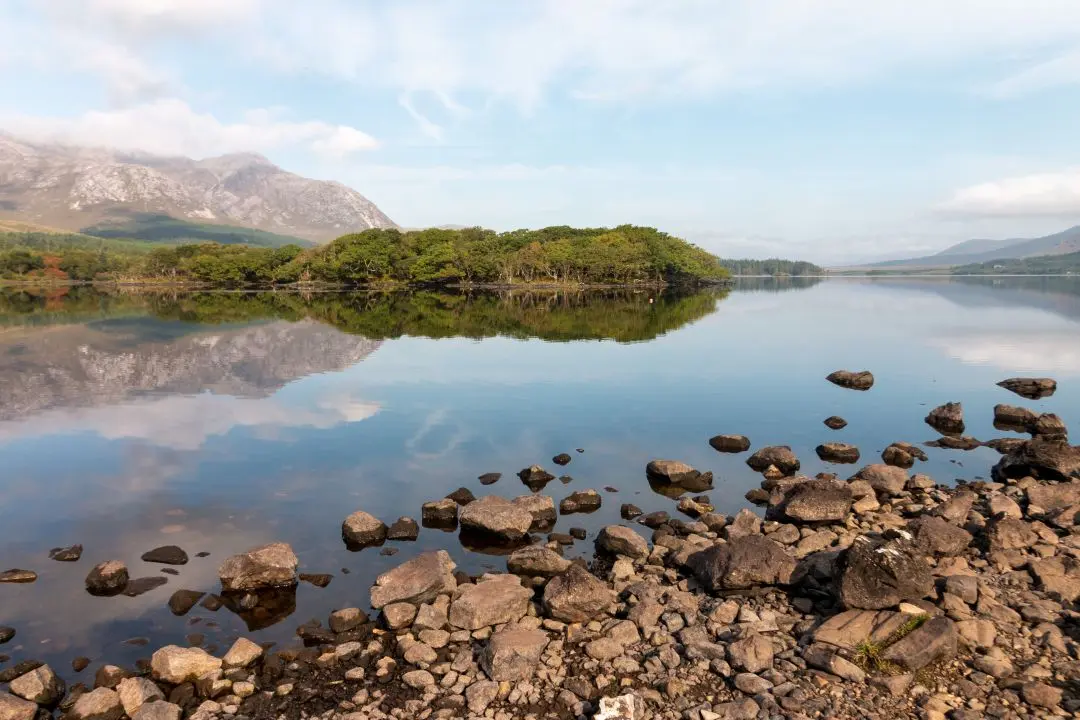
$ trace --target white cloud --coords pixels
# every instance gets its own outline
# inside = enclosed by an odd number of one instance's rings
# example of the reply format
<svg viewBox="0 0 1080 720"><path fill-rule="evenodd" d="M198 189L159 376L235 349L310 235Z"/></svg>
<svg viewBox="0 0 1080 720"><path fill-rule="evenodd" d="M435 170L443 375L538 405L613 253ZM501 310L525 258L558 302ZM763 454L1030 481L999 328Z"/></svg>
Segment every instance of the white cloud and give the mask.
<svg viewBox="0 0 1080 720"><path fill-rule="evenodd" d="M200 29L251 18L261 4L260 0L48 0L52 10L68 17L85 17L102 20L126 31L141 33L155 30Z"/></svg>
<svg viewBox="0 0 1080 720"><path fill-rule="evenodd" d="M183 155L201 157L241 151L269 152L277 149L300 146L336 158L379 146L375 139L355 128L316 121L293 122L280 119L276 113L257 111L248 114L243 122L225 123L208 113L195 112L187 103L177 99L164 99L154 102L108 111L90 111L75 117L42 117L19 115L0 115L0 126L29 140L139 150L165 155Z"/></svg>
<svg viewBox="0 0 1080 720"><path fill-rule="evenodd" d="M956 191L952 197L939 207L943 212L966 215L1009 216L1068 216L1080 214L1080 168L1070 168L1059 172L1025 175L979 184Z"/></svg>

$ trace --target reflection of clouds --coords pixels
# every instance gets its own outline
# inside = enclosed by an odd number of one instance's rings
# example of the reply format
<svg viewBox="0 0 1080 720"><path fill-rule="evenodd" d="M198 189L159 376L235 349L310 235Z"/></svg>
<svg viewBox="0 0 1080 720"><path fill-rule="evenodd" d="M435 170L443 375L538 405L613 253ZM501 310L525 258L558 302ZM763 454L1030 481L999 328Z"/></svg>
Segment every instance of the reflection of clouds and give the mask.
<svg viewBox="0 0 1080 720"><path fill-rule="evenodd" d="M380 410L379 404L355 399L346 395L329 394L314 398L310 407L287 405L275 396L267 398L239 398L209 394L143 398L118 405L50 410L23 420L0 423L0 442L37 436L91 432L107 439L140 439L154 444L181 450L198 450L209 437L224 435L238 427L252 427L264 430L305 427L327 429L343 423L358 422L371 417Z"/></svg>
<svg viewBox="0 0 1080 720"><path fill-rule="evenodd" d="M449 412L444 408L428 413L421 425L413 435L405 441L405 448L409 452L410 466L414 468L418 465L417 461L429 461L447 456L465 441L469 436L457 421L448 421ZM453 433L443 441L439 436L439 432L445 432L452 425ZM433 447L437 443L442 447Z"/></svg>
<svg viewBox="0 0 1080 720"><path fill-rule="evenodd" d="M1021 335L1003 332L998 333L986 332L939 337L928 340L930 345L943 351L950 357L964 364L996 367L1008 372L1031 373L1053 373L1080 374L1080 345L1075 336L1056 334Z"/></svg>

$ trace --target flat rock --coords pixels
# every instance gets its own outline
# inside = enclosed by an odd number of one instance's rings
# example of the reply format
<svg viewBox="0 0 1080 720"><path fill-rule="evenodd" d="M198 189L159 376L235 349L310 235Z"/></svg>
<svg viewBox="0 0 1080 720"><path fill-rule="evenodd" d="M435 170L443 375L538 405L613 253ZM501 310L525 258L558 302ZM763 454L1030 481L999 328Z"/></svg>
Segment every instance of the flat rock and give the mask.
<svg viewBox="0 0 1080 720"><path fill-rule="evenodd" d="M0 583L9 583L16 584L31 583L37 580L37 573L33 571L21 569L12 569L5 571L0 571Z"/></svg>
<svg viewBox="0 0 1080 720"><path fill-rule="evenodd" d="M509 541L520 540L528 533L533 521L532 515L521 506L497 496L483 496L460 510L459 521L462 527L478 533Z"/></svg>
<svg viewBox="0 0 1080 720"><path fill-rule="evenodd" d="M513 501L515 505L529 513L532 517L532 524L529 531L536 531L553 526L557 520L557 516L554 501L550 496L535 494L516 497Z"/></svg>
<svg viewBox="0 0 1080 720"><path fill-rule="evenodd" d="M74 562L79 560L83 552L83 547L80 543L69 547L51 549L49 553L49 558L61 562Z"/></svg>
<svg viewBox="0 0 1080 720"><path fill-rule="evenodd" d="M615 602L615 593L603 582L577 564L571 564L565 572L551 579L544 588L543 603L548 613L552 618L566 622L588 622L604 612Z"/></svg>
<svg viewBox="0 0 1080 720"><path fill-rule="evenodd" d="M512 573L531 577L552 577L565 571L571 563L565 558L554 551L542 545L533 545L514 551L507 559L508 570Z"/></svg>
<svg viewBox="0 0 1080 720"><path fill-rule="evenodd" d="M775 467L784 475L792 475L800 469L801 465L797 457L789 446L771 446L760 449L747 459L747 465L752 469L758 472L764 472L770 467Z"/></svg>
<svg viewBox="0 0 1080 720"><path fill-rule="evenodd" d="M647 558L649 554L649 547L647 541L630 528L617 525L609 525L601 530L595 541L597 548L615 555L622 555L635 559Z"/></svg>
<svg viewBox="0 0 1080 720"><path fill-rule="evenodd" d="M1053 395L1057 387L1056 381L1049 378L1010 378L997 383L997 385L1025 398L1030 399L1041 399Z"/></svg>
<svg viewBox="0 0 1080 720"><path fill-rule="evenodd" d="M933 578L920 550L916 548L913 541L897 538L889 540L864 535L857 537L842 557L838 586L838 595L841 602L847 608L878 610L893 607L904 601L920 600L933 590Z"/></svg>
<svg viewBox="0 0 1080 720"><path fill-rule="evenodd" d="M204 674L220 669L222 665L222 660L210 655L202 649L192 647L184 648L173 645L162 648L153 653L150 664L153 677L157 680L176 685L185 682L194 681Z"/></svg>
<svg viewBox="0 0 1080 720"><path fill-rule="evenodd" d="M123 594L128 597L137 597L153 590L169 582L166 577L156 576L148 576L146 577L131 579L123 590Z"/></svg>
<svg viewBox="0 0 1080 720"><path fill-rule="evenodd" d="M494 483L501 479L501 473L495 472L490 473L486 473L478 476L478 480L484 485L489 485Z"/></svg>
<svg viewBox="0 0 1080 720"><path fill-rule="evenodd" d="M130 720L180 720L183 712L181 707L173 703L162 701L151 701L143 704Z"/></svg>
<svg viewBox="0 0 1080 720"><path fill-rule="evenodd" d="M509 626L492 635L481 655L480 664L491 679L496 682L510 682L526 680L532 677L540 660L541 656L549 641L548 636L543 631L515 626Z"/></svg>
<svg viewBox="0 0 1080 720"><path fill-rule="evenodd" d="M452 529L457 527L459 506L453 499L445 498L440 500L424 503L422 507L422 522L425 527L444 528Z"/></svg>
<svg viewBox="0 0 1080 720"><path fill-rule="evenodd" d="M860 644L869 643L881 646L913 616L889 610L861 610L855 609L842 612L829 618L812 632L813 642L827 644L852 652L856 651Z"/></svg>
<svg viewBox="0 0 1080 720"><path fill-rule="evenodd" d="M821 460L833 463L848 464L858 462L860 455L859 449L856 446L844 443L834 442L819 445L816 448L816 453Z"/></svg>
<svg viewBox="0 0 1080 720"><path fill-rule="evenodd" d="M453 592L457 585L453 572L456 566L445 550L426 552L378 576L376 583L371 590L371 605L378 610L391 603L406 602L417 605L432 600L441 594Z"/></svg>
<svg viewBox="0 0 1080 720"><path fill-rule="evenodd" d="M108 688L100 687L94 690L80 695L65 717L69 720L119 720L124 714L124 709L117 692Z"/></svg>
<svg viewBox="0 0 1080 720"><path fill-rule="evenodd" d="M588 513L593 512L601 507L602 501L602 497L597 491L590 489L581 491L577 491L560 501L559 510L561 514Z"/></svg>
<svg viewBox="0 0 1080 720"><path fill-rule="evenodd" d="M388 540L401 541L413 541L417 539L419 534L419 526L415 520L406 516L402 516L388 528L386 536Z"/></svg>
<svg viewBox="0 0 1080 720"><path fill-rule="evenodd" d="M148 562L172 565L183 565L187 563L189 559L187 553L180 547L173 545L156 547L140 556L143 561Z"/></svg>
<svg viewBox="0 0 1080 720"><path fill-rule="evenodd" d="M994 407L994 422L995 426L1003 426L1006 428L1016 428L1026 430L1033 427L1038 417L1038 414L1027 408L1005 404L999 404Z"/></svg>
<svg viewBox="0 0 1080 720"><path fill-rule="evenodd" d="M348 516L342 523L342 537L349 549L357 549L380 544L386 540L388 532L388 528L381 520L363 511L356 511Z"/></svg>
<svg viewBox="0 0 1080 720"><path fill-rule="evenodd" d="M838 521L846 518L854 500L851 488L847 483L835 480L816 479L795 484L787 494L783 507L783 514L792 520L807 522Z"/></svg>
<svg viewBox="0 0 1080 720"><path fill-rule="evenodd" d="M726 453L740 453L749 450L751 446L750 440L746 436L740 435L718 435L711 438L709 441L710 446L716 451Z"/></svg>
<svg viewBox="0 0 1080 720"><path fill-rule="evenodd" d="M229 557L219 566L218 573L223 590L227 592L239 592L289 586L295 584L298 560L290 545L280 542L260 546L246 552Z"/></svg>
<svg viewBox="0 0 1080 720"><path fill-rule="evenodd" d="M914 519L908 523L908 531L914 536L916 544L929 554L941 556L954 556L960 554L969 546L973 539L972 535L962 528L949 522L941 517L925 515Z"/></svg>
<svg viewBox="0 0 1080 720"><path fill-rule="evenodd" d="M129 581L128 571L123 562L114 560L104 562L97 565L90 571L85 581L87 591L96 595L114 595L123 592Z"/></svg>
<svg viewBox="0 0 1080 720"><path fill-rule="evenodd" d="M516 575L491 575L484 578L477 584L462 585L457 588L450 606L448 618L451 625L455 627L470 630L476 630L485 627L518 621L526 614L533 592L523 586Z"/></svg>
<svg viewBox="0 0 1080 720"><path fill-rule="evenodd" d="M174 592L167 603L172 613L177 616L182 616L186 614L204 597L205 593L201 591L197 591L182 589Z"/></svg>
<svg viewBox="0 0 1080 720"><path fill-rule="evenodd" d="M871 372L867 371L858 371L838 370L829 374L826 378L829 382L844 388L858 390L868 390L874 385L874 378Z"/></svg>
<svg viewBox="0 0 1080 720"><path fill-rule="evenodd" d="M896 664L909 671L916 671L936 661L948 660L955 656L957 649L957 634L955 623L945 616L939 616L930 619L887 648L882 654L882 659Z"/></svg>
<svg viewBox="0 0 1080 720"><path fill-rule="evenodd" d="M861 469L849 480L856 481L863 481L869 484L879 497L891 497L903 492L909 477L903 468L882 464L870 464Z"/></svg>
<svg viewBox="0 0 1080 720"><path fill-rule="evenodd" d="M725 544L714 545L691 556L688 564L704 587L711 591L742 589L760 585L785 585L791 583L796 567L795 558L788 554L782 545L761 535L751 535L735 539Z"/></svg>

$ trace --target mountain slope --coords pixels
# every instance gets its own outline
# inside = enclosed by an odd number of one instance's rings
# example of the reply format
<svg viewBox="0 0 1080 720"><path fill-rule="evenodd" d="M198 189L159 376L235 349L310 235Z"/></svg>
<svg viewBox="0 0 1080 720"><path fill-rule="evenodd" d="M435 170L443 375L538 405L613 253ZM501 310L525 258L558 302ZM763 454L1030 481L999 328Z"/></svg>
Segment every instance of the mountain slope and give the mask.
<svg viewBox="0 0 1080 720"><path fill-rule="evenodd" d="M1061 232L1046 236L1032 239L1015 239L998 241L984 240L976 240L966 241L950 247L934 255L875 263L867 266L881 268L923 268L944 267L982 263L1000 259L1020 259L1029 257L1066 254L1080 251L1080 225Z"/></svg>
<svg viewBox="0 0 1080 720"><path fill-rule="evenodd" d="M181 157L165 157L92 148L34 144L0 133L0 211L10 218L70 230L79 230L133 214L164 215L192 222L240 226L319 241L374 227L395 227L394 223L363 195L337 182L311 180L283 170L257 154L233 154L198 161Z"/></svg>

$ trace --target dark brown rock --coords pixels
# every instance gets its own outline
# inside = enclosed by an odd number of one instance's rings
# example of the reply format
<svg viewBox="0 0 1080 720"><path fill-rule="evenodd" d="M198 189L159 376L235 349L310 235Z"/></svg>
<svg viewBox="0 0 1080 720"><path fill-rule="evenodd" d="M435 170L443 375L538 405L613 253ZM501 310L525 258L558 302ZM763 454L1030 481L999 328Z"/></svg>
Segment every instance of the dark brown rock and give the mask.
<svg viewBox="0 0 1080 720"><path fill-rule="evenodd" d="M1041 479L1058 481L1074 479L1080 479L1080 447L1070 446L1067 442L1048 440L1037 437L1024 443L1012 452L1002 457L998 464L994 466L992 475L996 479L1013 479L1031 476Z"/></svg>
<svg viewBox="0 0 1080 720"><path fill-rule="evenodd" d="M927 424L944 434L959 434L964 432L965 427L963 416L962 404L958 402L950 402L933 409L925 419Z"/></svg>
<svg viewBox="0 0 1080 720"><path fill-rule="evenodd" d="M792 475L800 469L801 465L797 457L789 446L772 446L760 449L747 459L747 465L757 472L763 472L771 466L777 468L783 475Z"/></svg>
<svg viewBox="0 0 1080 720"><path fill-rule="evenodd" d="M914 536L916 544L928 554L943 556L954 556L963 552L970 544L973 538L970 533L940 517L925 515L915 519L908 523L908 530Z"/></svg>
<svg viewBox="0 0 1080 720"><path fill-rule="evenodd" d="M488 485L493 484L498 481L501 477L501 473L494 472L492 473L486 473L479 476L478 479L483 485Z"/></svg>
<svg viewBox="0 0 1080 720"><path fill-rule="evenodd" d="M1022 407L1004 404L999 404L994 407L994 422L995 426L1000 426L1004 429L1021 429L1026 431L1033 426L1039 415L1030 409Z"/></svg>
<svg viewBox="0 0 1080 720"><path fill-rule="evenodd" d="M74 562L80 560L83 550L81 543L64 548L55 548L49 551L49 558L61 562Z"/></svg>
<svg viewBox="0 0 1080 720"><path fill-rule="evenodd" d="M419 527L415 520L406 516L402 516L387 529L387 539L395 541L413 541L417 539L419 534Z"/></svg>
<svg viewBox="0 0 1080 720"><path fill-rule="evenodd" d="M796 484L788 493L782 511L791 520L807 522L837 521L845 518L850 510L854 495L848 484L840 481L816 479Z"/></svg>
<svg viewBox="0 0 1080 720"><path fill-rule="evenodd" d="M602 496L594 490L577 491L562 500L559 507L560 513L564 515L578 513L588 513L593 512L601 507L602 501Z"/></svg>
<svg viewBox="0 0 1080 720"><path fill-rule="evenodd" d="M186 614L205 596L205 592L182 589L174 592L168 602L171 613L177 616L182 616Z"/></svg>
<svg viewBox="0 0 1080 720"><path fill-rule="evenodd" d="M749 450L751 443L747 437L740 435L718 435L711 438L709 441L710 446L718 452L727 453L740 453Z"/></svg>
<svg viewBox="0 0 1080 720"><path fill-rule="evenodd" d="M534 465L519 471L518 476L522 482L534 492L539 492L544 486L556 477L537 465Z"/></svg>
<svg viewBox="0 0 1080 720"><path fill-rule="evenodd" d="M567 465L571 462L572 458L569 454L565 453L560 453L552 458L552 461L559 466L563 466Z"/></svg>
<svg viewBox="0 0 1080 720"><path fill-rule="evenodd" d="M849 444L835 442L833 443L827 443L817 446L816 453L821 460L834 463L854 463L859 461L860 453L857 447Z"/></svg>
<svg viewBox="0 0 1080 720"><path fill-rule="evenodd" d="M903 601L917 600L926 596L933 588L933 578L920 550L913 543L902 538L886 539L863 535L858 536L842 557L839 577L837 581L838 596L844 607L861 609L878 610L892 607Z"/></svg>
<svg viewBox="0 0 1080 720"><path fill-rule="evenodd" d="M844 370L838 370L828 375L826 379L830 382L841 387L857 390L868 390L874 385L874 376L868 371L862 371L856 372Z"/></svg>
<svg viewBox="0 0 1080 720"><path fill-rule="evenodd" d="M713 591L744 589L759 585L785 585L791 583L796 569L795 559L786 552L783 546L760 535L748 535L720 545L714 545L689 557L689 566L706 589Z"/></svg>
<svg viewBox="0 0 1080 720"><path fill-rule="evenodd" d="M95 595L117 595L124 591L129 581L128 571L125 565L118 561L109 561L98 564L91 570L86 579L86 587L88 592Z"/></svg>
<svg viewBox="0 0 1080 720"><path fill-rule="evenodd" d="M1011 378L1000 382L997 385L1028 399L1039 399L1051 396L1056 390L1057 384L1055 380L1048 378Z"/></svg>
<svg viewBox="0 0 1080 720"><path fill-rule="evenodd" d="M831 416L824 420L824 424L831 429L838 430L845 428L848 424L844 418L837 416Z"/></svg>
<svg viewBox="0 0 1080 720"><path fill-rule="evenodd" d="M187 563L189 559L187 553L180 547L173 545L159 547L146 552L140 557L143 561L148 562L172 565L183 565Z"/></svg>

